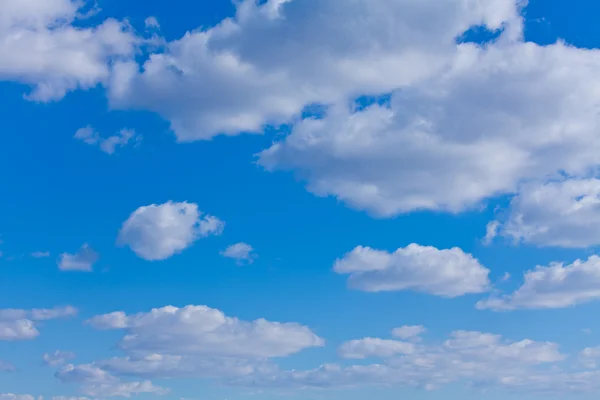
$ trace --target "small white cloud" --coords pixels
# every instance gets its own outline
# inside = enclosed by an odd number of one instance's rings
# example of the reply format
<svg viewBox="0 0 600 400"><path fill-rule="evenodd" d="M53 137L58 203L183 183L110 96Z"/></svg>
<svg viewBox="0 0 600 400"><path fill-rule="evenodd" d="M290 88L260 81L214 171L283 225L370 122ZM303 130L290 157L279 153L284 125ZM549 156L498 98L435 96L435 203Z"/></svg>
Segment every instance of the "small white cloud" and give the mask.
<svg viewBox="0 0 600 400"><path fill-rule="evenodd" d="M103 137L90 126L86 126L77 130L73 137L89 145L97 145L103 153L114 154L118 147L124 147L132 140L139 143L142 139L142 135L137 135L133 129L122 129L115 135L107 137Z"/></svg>
<svg viewBox="0 0 600 400"><path fill-rule="evenodd" d="M342 358L351 359L363 359L371 357L384 358L388 358L400 354L412 354L415 350L415 344L392 340L388 340L376 338L364 338L364 339L348 341L341 345L337 352Z"/></svg>
<svg viewBox="0 0 600 400"><path fill-rule="evenodd" d="M477 303L477 309L491 309L497 311L506 310L525 309L564 308L600 299L600 257L594 255L584 261L578 260L566 266L562 263L552 263L548 266L538 266L534 269L525 273L523 285L512 294L501 296L495 296Z"/></svg>
<svg viewBox="0 0 600 400"><path fill-rule="evenodd" d="M584 328L582 331L583 333L588 334L588 335L592 333L592 330L588 328Z"/></svg>
<svg viewBox="0 0 600 400"><path fill-rule="evenodd" d="M72 352L56 350L55 352L51 353L45 353L43 356L43 360L45 364L52 367L56 367L64 364L68 361L73 359L77 356Z"/></svg>
<svg viewBox="0 0 600 400"><path fill-rule="evenodd" d="M159 29L160 27L160 25L156 17L152 16L149 17L144 20L145 25L146 29Z"/></svg>
<svg viewBox="0 0 600 400"><path fill-rule="evenodd" d="M257 256L254 252L253 246L245 243L237 243L230 246L219 254L223 255L222 256L236 260L237 264L240 265L246 263L250 264L254 261Z"/></svg>
<svg viewBox="0 0 600 400"><path fill-rule="evenodd" d="M220 235L224 228L225 223L212 215L203 215L196 204L184 202L178 203L170 201L160 205L155 204L141 207L134 211L123 224L118 237L118 244L129 246L139 257L150 261L163 260L183 251L200 238L212 235Z"/></svg>
<svg viewBox="0 0 600 400"><path fill-rule="evenodd" d="M93 266L99 258L97 253L87 244L83 244L78 252L74 254L62 253L59 257L58 266L61 271L71 271L90 272L93 270Z"/></svg>
<svg viewBox="0 0 600 400"><path fill-rule="evenodd" d="M491 244L494 238L498 235L498 231L501 224L497 221L492 221L487 224L486 229L486 234L482 241L485 245L487 245Z"/></svg>
<svg viewBox="0 0 600 400"><path fill-rule="evenodd" d="M424 326L420 325L416 326L404 326L397 328L393 329L392 336L397 337L404 340L410 339L414 339L428 331Z"/></svg>
<svg viewBox="0 0 600 400"><path fill-rule="evenodd" d="M584 367L589 369L593 369L597 368L600 364L600 347L595 347L593 348L586 348L580 352L579 357L579 361Z"/></svg>
<svg viewBox="0 0 600 400"><path fill-rule="evenodd" d="M32 253L31 252L31 257L36 258L45 258L50 256L50 252L44 251L36 251Z"/></svg>
<svg viewBox="0 0 600 400"><path fill-rule="evenodd" d="M411 290L450 298L472 293L481 293L487 291L490 285L488 276L490 271L479 263L472 255L464 253L460 248L440 250L434 247L421 246L416 244L411 244L405 248L400 248L393 253L360 246L336 261L333 270L339 274L349 274L348 284L351 288L371 292Z"/></svg>

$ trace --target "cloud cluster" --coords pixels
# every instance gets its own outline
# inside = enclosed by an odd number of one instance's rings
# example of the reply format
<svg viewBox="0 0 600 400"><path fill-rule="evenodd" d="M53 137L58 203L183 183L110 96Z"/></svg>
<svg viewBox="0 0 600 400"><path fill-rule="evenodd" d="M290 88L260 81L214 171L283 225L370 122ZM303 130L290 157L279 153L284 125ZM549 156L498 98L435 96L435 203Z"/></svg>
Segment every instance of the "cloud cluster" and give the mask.
<svg viewBox="0 0 600 400"><path fill-rule="evenodd" d="M77 310L72 307L69 306L65 307L58 307L51 309L34 309L30 310L18 309L0 309L0 341L5 341L28 340L35 339L40 333L36 327L36 322L72 317L77 314Z"/></svg>
<svg viewBox="0 0 600 400"><path fill-rule="evenodd" d="M161 205L154 204L143 206L134 211L123 224L119 233L118 242L131 248L140 257L148 261L163 260L183 251L200 238L221 234L224 228L225 223L216 217L202 213L194 203L170 201Z"/></svg>
<svg viewBox="0 0 600 400"><path fill-rule="evenodd" d="M64 364L68 361L73 359L77 356L72 352L56 350L55 352L51 353L45 353L42 358L45 364L52 367L57 367Z"/></svg>
<svg viewBox="0 0 600 400"><path fill-rule="evenodd" d="M480 293L489 290L489 270L480 264L472 255L464 253L461 249L456 248L440 250L434 247L422 246L415 244L411 244L407 247L397 249L394 253L360 246L336 261L333 270L339 274L349 274L348 284L351 288L371 292L410 290L451 298L471 293Z"/></svg>
<svg viewBox="0 0 600 400"><path fill-rule="evenodd" d="M600 387L596 379L597 371L588 376L580 375L578 380L573 380L577 373L557 372L557 368L566 357L555 343L528 340L510 341L498 335L472 331L455 331L442 343L419 344L405 343L408 347L399 349L396 341L383 339L370 338L346 342L339 348L343 356L348 349L362 348L359 353L349 353L359 359L365 356L383 358L382 363L353 365L326 364L314 370L272 371L267 374L257 373L235 379L231 383L245 386L291 388L333 388L375 385L399 385L416 386L431 390L452 384L460 383L485 388L510 388L520 386L526 390L544 391L543 383L554 381L552 385L555 391L583 390Z"/></svg>

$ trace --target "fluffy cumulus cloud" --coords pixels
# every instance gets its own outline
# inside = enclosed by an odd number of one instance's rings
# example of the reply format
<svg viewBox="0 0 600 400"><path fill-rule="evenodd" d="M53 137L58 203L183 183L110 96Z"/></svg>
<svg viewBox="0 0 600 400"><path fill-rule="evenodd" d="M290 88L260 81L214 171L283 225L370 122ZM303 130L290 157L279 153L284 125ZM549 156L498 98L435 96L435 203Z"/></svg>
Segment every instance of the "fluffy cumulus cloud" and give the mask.
<svg viewBox="0 0 600 400"><path fill-rule="evenodd" d="M587 368L592 369L598 368L600 364L600 347L595 347L591 348L586 348L580 352L579 357L580 362Z"/></svg>
<svg viewBox="0 0 600 400"><path fill-rule="evenodd" d="M164 52L151 55L141 68L132 63L122 63L116 67L111 87L113 103L125 106L143 107L158 112L170 121L180 141L206 139L219 134L235 135L244 132L260 132L264 124L275 124L292 120L307 105L314 103L331 104L357 95L383 92L417 82L440 70L446 61L455 51L455 38L474 25L484 24L493 30L501 28L506 21L512 23L508 29L512 33L520 30L517 5L503 1L480 2L473 0L434 1L352 0L342 7L335 1L291 1L271 0L260 3L253 0L245 0L238 3L235 17L224 20L217 26L188 33L181 39L168 43Z"/></svg>
<svg viewBox="0 0 600 400"><path fill-rule="evenodd" d="M64 364L68 361L73 359L76 357L73 352L56 350L55 352L51 353L45 353L42 358L45 364L52 367L56 367Z"/></svg>
<svg viewBox="0 0 600 400"><path fill-rule="evenodd" d="M226 316L223 312L204 306L189 306L181 308L171 306L129 316L118 312L119 318L115 318L115 314L100 315L88 320L90 325L99 329L124 329L128 332L118 345L123 350L168 354L201 354L215 356L250 358L265 358L286 356L307 348L323 345L323 340L306 327L295 323L284 323L272 322L261 319L249 322Z"/></svg>
<svg viewBox="0 0 600 400"><path fill-rule="evenodd" d="M137 39L127 24L113 19L108 19L96 26L81 27L85 22L85 13L89 10L84 1L66 0L3 0L0 21L0 80L9 80L31 85L34 90L28 95L31 99L45 101L62 98L67 91L79 88L87 89L102 83L107 83L111 75L111 63L119 59L129 59L134 53Z"/></svg>
<svg viewBox="0 0 600 400"><path fill-rule="evenodd" d="M93 270L93 266L98 260L98 254L87 244L83 244L77 253L73 254L67 253L62 253L59 257L58 266L61 271L67 271L90 272Z"/></svg>
<svg viewBox="0 0 600 400"><path fill-rule="evenodd" d="M203 237L221 234L224 228L224 222L213 216L202 213L194 203L170 201L161 205L154 204L141 207L134 211L123 224L119 234L118 242L123 245L127 245L140 257L150 261L166 259L184 250L190 246L197 240Z"/></svg>
<svg viewBox="0 0 600 400"><path fill-rule="evenodd" d="M251 264L257 256L252 246L248 244L242 242L231 245L221 252L221 255L228 258L234 259L238 265Z"/></svg>
<svg viewBox="0 0 600 400"><path fill-rule="evenodd" d="M531 184L523 186L518 195L512 199L506 220L501 224L496 220L490 223L499 228L491 236L501 235L512 238L516 241L542 246L554 246L572 248L583 248L600 244L600 233L597 228L600 223L600 179L573 179L549 182L544 184Z"/></svg>
<svg viewBox="0 0 600 400"><path fill-rule="evenodd" d="M534 269L525 273L523 285L513 293L508 295L491 297L492 298L477 303L477 307L481 309L510 310L523 308L528 309L563 308L600 299L600 257L594 255L585 260L577 260L567 266L562 263L553 263L548 266L538 266Z"/></svg>
<svg viewBox="0 0 600 400"><path fill-rule="evenodd" d="M324 341L307 327L296 323L283 323L264 320L246 321L227 316L220 311L203 306L189 306L182 308L166 307L132 315L119 312L97 316L87 321L88 325L100 330L115 329L125 330L125 334L117 346L125 355L78 366L67 366L57 375L62 381L85 375L85 381L99 380L105 382L106 376L117 377L138 377L142 379L199 378L231 379L257 373L268 373L277 369L269 359L289 356L309 348L324 346Z"/></svg>
<svg viewBox="0 0 600 400"><path fill-rule="evenodd" d="M136 134L135 130L124 128L122 129L114 135L106 137L104 137L90 126L86 126L77 130L74 136L74 138L92 146L98 146L101 151L107 154L114 154L117 148L124 147L131 142L139 143L143 136Z"/></svg>
<svg viewBox="0 0 600 400"><path fill-rule="evenodd" d="M37 322L71 317L77 315L77 310L72 307L69 306L65 307L58 307L51 309L34 309L30 310L18 309L0 309L0 341L7 341L28 340L35 339L40 333L36 326Z"/></svg>
<svg viewBox="0 0 600 400"><path fill-rule="evenodd" d="M411 244L392 253L385 251L359 246L334 263L334 271L340 274L349 274L348 285L354 289L372 292L410 290L446 297L455 297L472 293L480 293L489 289L489 270L480 264L477 259L457 248L440 250L436 248Z"/></svg>

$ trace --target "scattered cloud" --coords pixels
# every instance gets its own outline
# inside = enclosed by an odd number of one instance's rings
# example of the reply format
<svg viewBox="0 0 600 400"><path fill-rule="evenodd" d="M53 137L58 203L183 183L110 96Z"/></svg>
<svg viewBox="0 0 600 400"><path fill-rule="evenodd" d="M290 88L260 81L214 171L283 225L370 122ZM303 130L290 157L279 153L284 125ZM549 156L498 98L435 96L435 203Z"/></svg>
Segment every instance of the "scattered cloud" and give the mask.
<svg viewBox="0 0 600 400"><path fill-rule="evenodd" d="M334 271L340 274L349 274L348 284L352 288L359 290L371 292L410 290L451 298L473 293L481 293L488 290L490 284L488 276L490 271L479 263L472 255L464 253L461 249L457 248L442 250L432 247L421 246L417 244L411 244L404 248L400 248L392 253L385 251L359 246L334 263Z"/></svg>
<svg viewBox="0 0 600 400"><path fill-rule="evenodd" d="M273 371L266 373L258 372L231 380L232 384L255 387L286 388L346 388L362 386L379 385L388 386L392 385L415 386L430 390L457 383L484 388L512 388L520 385L529 390L545 390L544 384L554 379L553 388L557 391L583 390L600 386L595 376L579 375L580 380L571 381L575 374L557 372L551 367L558 366L567 356L559 351L558 345L548 342L538 342L530 340L510 341L499 335L472 331L454 331L444 343L416 344L409 343L411 352L399 351L382 351L378 354L370 350L382 348L368 346L368 355L383 358L385 362L378 364L365 364L346 366L327 364L313 370ZM380 344L394 341L369 338L368 342ZM341 346L354 348L354 343L365 343L364 339L347 343Z"/></svg>
<svg viewBox="0 0 600 400"><path fill-rule="evenodd" d="M31 252L31 257L36 258L46 258L50 256L50 252L44 251L36 251L32 253Z"/></svg>
<svg viewBox="0 0 600 400"><path fill-rule="evenodd" d="M122 128L115 136L103 137L90 126L86 126L77 130L74 136L74 138L79 140L89 145L98 146L100 150L107 154L114 154L117 148L124 147L132 141L138 143L142 140L142 136L137 134L133 129Z"/></svg>
<svg viewBox="0 0 600 400"><path fill-rule="evenodd" d="M55 352L51 353L45 353L43 356L43 360L46 365L53 367L57 367L64 364L68 361L73 359L77 356L72 352L56 350Z"/></svg>
<svg viewBox="0 0 600 400"><path fill-rule="evenodd" d="M130 397L134 395L145 393L164 394L168 393L168 390L154 385L149 381L123 381L100 369L92 365L81 365L75 366L70 364L63 367L56 372L55 376L63 382L74 383L79 383L81 386L81 391L86 395L100 398L111 397Z"/></svg>
<svg viewBox="0 0 600 400"><path fill-rule="evenodd" d="M30 310L18 309L0 309L0 341L6 341L29 340L35 339L40 334L36 326L36 322L57 319L73 317L77 314L77 310L72 307L68 306L66 307L58 307L51 309L34 309Z"/></svg>
<svg viewBox="0 0 600 400"><path fill-rule="evenodd" d="M220 254L225 257L234 259L238 265L249 264L253 263L253 262L257 256L254 251L253 247L251 245L244 243L238 243L231 245Z"/></svg>
<svg viewBox="0 0 600 400"><path fill-rule="evenodd" d="M584 261L578 260L566 266L562 263L553 263L548 266L538 266L524 274L524 284L512 294L501 296L495 296L477 303L478 309L491 309L497 311L520 309L538 309L565 308L600 299L600 257L594 255Z"/></svg>
<svg viewBox="0 0 600 400"><path fill-rule="evenodd" d="M579 360L585 368L592 369L598 368L600 364L600 347L596 347L592 348L586 348L580 352L579 356Z"/></svg>
<svg viewBox="0 0 600 400"><path fill-rule="evenodd" d="M0 394L0 400L43 400L40 397L37 399L33 396L28 394L17 394L8 393L4 394Z"/></svg>
<svg viewBox="0 0 600 400"><path fill-rule="evenodd" d="M140 257L148 261L163 260L183 251L200 238L215 235L220 235L224 228L225 223L213 216L201 213L195 203L179 202L169 202L159 205L155 204L141 207L134 211L123 224L119 234L118 242L123 245L127 245Z"/></svg>
<svg viewBox="0 0 600 400"><path fill-rule="evenodd" d="M93 266L98 260L98 254L87 244L83 244L78 252L74 254L62 253L59 257L58 266L61 271L69 271L90 272L93 270Z"/></svg>

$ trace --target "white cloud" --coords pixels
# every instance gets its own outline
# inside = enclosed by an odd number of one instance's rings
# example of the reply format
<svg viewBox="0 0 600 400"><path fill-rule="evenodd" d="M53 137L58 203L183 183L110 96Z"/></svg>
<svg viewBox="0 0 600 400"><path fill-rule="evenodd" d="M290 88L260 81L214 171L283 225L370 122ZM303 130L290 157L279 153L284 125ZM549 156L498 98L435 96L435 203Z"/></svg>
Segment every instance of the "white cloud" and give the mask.
<svg viewBox="0 0 600 400"><path fill-rule="evenodd" d="M98 261L98 254L87 244L83 244L78 252L74 254L64 253L61 254L58 261L58 266L61 271L68 271L91 272L93 269L93 265Z"/></svg>
<svg viewBox="0 0 600 400"><path fill-rule="evenodd" d="M134 395L145 393L165 394L169 391L159 386L154 385L149 381L123 381L100 369L92 365L81 365L75 366L70 364L61 368L55 375L59 379L64 382L75 383L81 384L81 389L84 394L95 397L130 397Z"/></svg>
<svg viewBox="0 0 600 400"><path fill-rule="evenodd" d="M36 326L36 322L62 318L67 318L76 315L77 311L75 308L69 306L65 307L58 307L51 309L34 309L30 310L18 309L0 309L0 341L33 340L40 334Z"/></svg>
<svg viewBox="0 0 600 400"><path fill-rule="evenodd" d="M492 221L487 224L486 229L486 234L482 241L485 245L487 245L491 244L493 240L498 234L499 229L501 225L499 221Z"/></svg>
<svg viewBox="0 0 600 400"><path fill-rule="evenodd" d="M160 25L156 17L152 16L148 17L144 21L146 29L159 29L160 27Z"/></svg>
<svg viewBox="0 0 600 400"><path fill-rule="evenodd" d="M401 354L410 354L414 352L415 348L414 344L393 340L388 340L376 338L366 338L358 340L354 340L346 342L339 347L338 353L341 357L349 359L362 359L371 357L386 358Z"/></svg>
<svg viewBox="0 0 600 400"><path fill-rule="evenodd" d="M276 371L258 372L231 380L231 384L258 387L297 388L325 388L356 387L374 385L397 385L416 386L430 390L457 383L487 388L496 387L512 387L516 379L526 376L540 376L548 380L557 377L562 383L556 390L576 390L577 383L570 387L567 373L563 376L552 371L566 358L555 343L527 340L509 341L498 335L479 332L457 331L452 333L447 340L440 344L433 343L424 345L414 344L411 353L401 352L395 355L383 351L379 357L386 359L380 364L366 364L346 366L327 364L313 370ZM579 385L599 385L592 378L581 377ZM538 389L534 380L525 385L529 389Z"/></svg>
<svg viewBox="0 0 600 400"><path fill-rule="evenodd" d="M571 176L586 176L596 165L600 142L595 105L599 100L597 85L588 83L600 72L600 51L572 47L561 43L545 46L503 39L482 48L469 43L456 46L458 53L449 66L431 78L392 92L389 105L374 105L358 110L341 105L331 108L322 119L306 119L294 125L291 133L261 153L259 162L269 170L293 170L306 182L308 191L320 196L334 196L353 208L365 210L376 216L387 217L416 210L439 210L457 212L476 207L488 198L516 192L523 181L543 179L562 173Z"/></svg>
<svg viewBox="0 0 600 400"><path fill-rule="evenodd" d="M34 258L45 258L50 256L50 252L36 251L30 254Z"/></svg>
<svg viewBox="0 0 600 400"><path fill-rule="evenodd" d="M600 361L600 347L596 347L592 348L586 348L580 352L579 356L579 360L585 368L594 369L599 367Z"/></svg>
<svg viewBox="0 0 600 400"><path fill-rule="evenodd" d="M251 264L257 256L256 255L252 246L248 244L244 243L237 243L228 247L223 251L221 253L222 256L236 260L237 264L241 265L245 263Z"/></svg>
<svg viewBox="0 0 600 400"><path fill-rule="evenodd" d="M137 134L133 129L122 128L115 136L103 137L90 126L86 126L77 130L74 136L74 138L90 145L98 146L100 150L107 154L114 154L118 146L119 147L124 147L132 140L137 143L142 139L142 136Z"/></svg>
<svg viewBox="0 0 600 400"><path fill-rule="evenodd" d="M287 122L297 116L306 105L317 103L329 104L362 94L381 93L419 81L440 70L456 50L455 39L472 25L485 24L492 30L504 27L512 33L520 31L521 26L516 5L506 1L480 2L469 0L402 2L391 0L355 0L342 7L334 0L304 2L271 0L259 5L253 0L245 0L238 4L235 18L226 19L211 29L198 29L167 45L166 51L151 55L140 72L134 63L122 63L116 67L111 86L113 103L127 107L143 107L157 112L169 120L180 141L207 139L219 134L235 135L245 132L260 132L263 124Z"/></svg>
<svg viewBox="0 0 600 400"><path fill-rule="evenodd" d="M440 250L434 247L426 247L415 244L411 244L404 248L400 248L392 253L360 246L335 262L334 271L340 274L350 274L348 281L350 287L355 289L372 292L410 290L446 297L455 297L471 293L479 293L487 291L490 283L488 278L489 270L482 266L472 255L464 253L461 249L456 248Z"/></svg>
<svg viewBox="0 0 600 400"><path fill-rule="evenodd" d="M518 195L513 198L510 204L509 215L500 228L499 233L518 241L541 246L555 246L571 248L583 248L600 244L600 233L597 228L600 223L600 179L572 179L571 180L555 181L542 184L530 184L522 187Z"/></svg>
<svg viewBox="0 0 600 400"><path fill-rule="evenodd" d="M534 269L525 273L523 285L510 295L495 296L477 303L478 309L490 309L498 311L520 309L564 308L595 300L600 298L600 257L594 255L584 261L578 260L566 266L561 263L553 263L548 266L538 266Z"/></svg>
<svg viewBox="0 0 600 400"><path fill-rule="evenodd" d="M43 360L45 364L52 367L56 367L64 364L68 361L73 359L77 356L72 352L56 350L55 352L51 353L45 353L43 356Z"/></svg>
<svg viewBox="0 0 600 400"><path fill-rule="evenodd" d="M421 325L415 326L403 326L392 330L392 336L405 340L412 339L414 340L427 331L425 327Z"/></svg>
<svg viewBox="0 0 600 400"><path fill-rule="evenodd" d="M89 325L102 329L126 329L127 335L118 343L121 349L132 352L157 353L168 355L183 355L200 354L208 356L237 357L242 358L262 358L281 357L296 353L306 348L323 346L324 342L307 327L294 323L284 323L272 322L261 319L250 322L243 321L225 315L221 311L204 306L189 306L182 308L170 306L129 316L121 314L115 319L115 313L97 316L88 321Z"/></svg>
<svg viewBox="0 0 600 400"><path fill-rule="evenodd" d="M178 203L170 201L160 205L153 204L141 207L134 211L123 225L119 233L118 243L129 246L139 257L150 261L166 259L184 250L193 244L198 238L221 234L224 228L225 223L213 216L201 213L196 204L184 202Z"/></svg>
<svg viewBox="0 0 600 400"><path fill-rule="evenodd" d="M91 27L81 27L84 11L80 8L84 2L68 0L3 0L0 21L0 80L12 80L33 86L33 92L28 96L32 99L43 101L59 99L68 91L79 88L87 89L108 81L111 74L111 62L120 59L130 59L133 54L138 40L125 23L110 19Z"/></svg>

